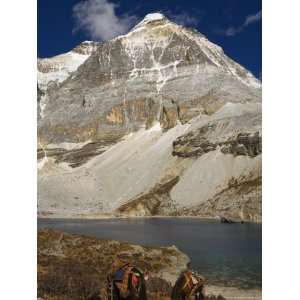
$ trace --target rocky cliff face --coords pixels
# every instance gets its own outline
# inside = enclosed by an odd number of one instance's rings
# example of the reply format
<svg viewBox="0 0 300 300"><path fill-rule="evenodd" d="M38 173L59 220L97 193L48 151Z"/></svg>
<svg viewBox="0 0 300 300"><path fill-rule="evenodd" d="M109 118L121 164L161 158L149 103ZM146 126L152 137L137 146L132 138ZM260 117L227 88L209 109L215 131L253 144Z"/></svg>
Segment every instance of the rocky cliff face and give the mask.
<svg viewBox="0 0 300 300"><path fill-rule="evenodd" d="M39 195L40 213L66 216L116 214L144 215L159 214L179 214L212 199L222 191L228 188L232 178L240 183L260 178L261 138L261 86L259 81L249 72L226 56L221 48L207 40L202 34L177 25L160 14L150 14L127 34L101 44L86 42L78 46L70 52L53 58L38 60L38 89ZM177 177L176 182L167 192L157 193L156 188ZM238 218L242 215L239 207L233 214ZM255 199L260 203L260 194L258 190ZM149 208L148 203L155 203L155 209ZM209 214L214 216L216 212L212 209ZM143 199L138 206L138 199ZM201 177L201 183L196 181Z"/></svg>

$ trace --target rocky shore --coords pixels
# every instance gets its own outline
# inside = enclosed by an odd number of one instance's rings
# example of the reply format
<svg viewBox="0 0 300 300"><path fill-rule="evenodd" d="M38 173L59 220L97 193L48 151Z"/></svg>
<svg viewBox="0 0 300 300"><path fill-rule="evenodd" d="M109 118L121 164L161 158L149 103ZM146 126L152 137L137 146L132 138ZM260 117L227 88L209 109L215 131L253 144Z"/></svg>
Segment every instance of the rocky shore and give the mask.
<svg viewBox="0 0 300 300"><path fill-rule="evenodd" d="M190 258L174 246L170 247L148 247L136 245L109 240L100 240L95 238L71 234L54 230L46 229L38 231L38 297L44 300L58 300L103 299L105 280L109 267L117 255L122 258L140 268L144 272L149 272L150 279L147 282L148 296L149 300L170 300L170 295L172 287L181 271L185 269ZM250 299L261 299L261 291L257 290L242 290L234 288L212 286L208 285L206 288L207 299L242 299L246 297Z"/></svg>

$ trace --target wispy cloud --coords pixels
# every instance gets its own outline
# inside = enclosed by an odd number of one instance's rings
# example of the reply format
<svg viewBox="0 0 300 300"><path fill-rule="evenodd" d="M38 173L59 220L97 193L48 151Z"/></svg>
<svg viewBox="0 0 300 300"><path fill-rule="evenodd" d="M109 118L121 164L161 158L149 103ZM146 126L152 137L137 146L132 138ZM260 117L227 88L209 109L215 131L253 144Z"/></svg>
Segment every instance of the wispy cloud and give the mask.
<svg viewBox="0 0 300 300"><path fill-rule="evenodd" d="M75 25L72 32L82 31L93 40L107 40L115 37L128 31L137 20L137 16L124 14L120 16L117 16L116 11L117 5L107 0L88 0L77 3L73 8L73 16L75 21Z"/></svg>
<svg viewBox="0 0 300 300"><path fill-rule="evenodd" d="M172 21L178 24L186 26L197 26L199 23L199 18L197 18L191 15L186 12L183 12L176 14L170 11L167 11L166 14Z"/></svg>
<svg viewBox="0 0 300 300"><path fill-rule="evenodd" d="M262 16L262 12L260 9L260 11L253 15L248 15L246 18L245 23L244 21L244 26L246 26L250 25L250 24L258 21L261 20Z"/></svg>
<svg viewBox="0 0 300 300"><path fill-rule="evenodd" d="M226 36L233 36L241 32L247 27L253 23L257 22L257 21L261 20L262 16L262 11L260 11L255 14L251 15L248 15L245 19L242 25L236 27L232 26L224 30L219 30L219 33Z"/></svg>

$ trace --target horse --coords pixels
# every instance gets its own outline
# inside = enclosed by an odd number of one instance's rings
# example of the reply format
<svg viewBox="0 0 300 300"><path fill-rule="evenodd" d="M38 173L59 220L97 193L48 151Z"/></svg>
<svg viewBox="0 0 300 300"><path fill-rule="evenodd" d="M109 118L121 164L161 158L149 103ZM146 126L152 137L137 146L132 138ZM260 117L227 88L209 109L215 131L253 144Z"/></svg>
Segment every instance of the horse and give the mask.
<svg viewBox="0 0 300 300"><path fill-rule="evenodd" d="M137 268L127 263L123 263L119 261L119 262L113 264L111 271L107 277L107 286L106 291L108 300L147 300L146 289L145 278L142 272Z"/></svg>
<svg viewBox="0 0 300 300"><path fill-rule="evenodd" d="M204 290L204 284L207 280L205 278L192 272L192 271L187 270L183 272L182 272L176 282L172 290L171 299L174 300L203 300L205 299Z"/></svg>

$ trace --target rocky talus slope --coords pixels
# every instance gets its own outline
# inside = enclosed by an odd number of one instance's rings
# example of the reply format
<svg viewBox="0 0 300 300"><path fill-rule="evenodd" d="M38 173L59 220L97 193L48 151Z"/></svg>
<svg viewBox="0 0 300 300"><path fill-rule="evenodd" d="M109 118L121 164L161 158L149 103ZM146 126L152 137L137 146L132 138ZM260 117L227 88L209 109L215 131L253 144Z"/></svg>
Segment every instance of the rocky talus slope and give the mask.
<svg viewBox="0 0 300 300"><path fill-rule="evenodd" d="M69 52L52 58L38 60L38 200L40 216L80 217L170 215L216 216L222 215L237 219L261 221L261 83L248 71L225 55L222 49L208 40L200 33L175 24L162 15L156 13L148 15L127 34L103 43L84 42Z"/></svg>

